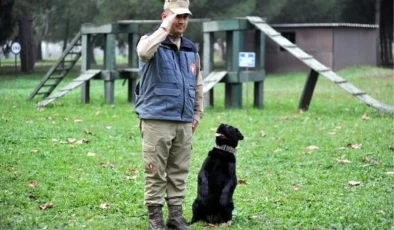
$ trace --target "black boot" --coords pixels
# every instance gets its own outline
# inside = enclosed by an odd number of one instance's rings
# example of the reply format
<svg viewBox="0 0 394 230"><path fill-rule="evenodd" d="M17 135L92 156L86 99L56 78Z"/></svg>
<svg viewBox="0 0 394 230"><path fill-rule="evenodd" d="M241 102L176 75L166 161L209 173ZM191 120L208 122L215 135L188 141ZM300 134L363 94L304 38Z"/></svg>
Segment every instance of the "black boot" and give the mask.
<svg viewBox="0 0 394 230"><path fill-rule="evenodd" d="M192 230L192 229L187 223L185 219L182 215L182 206L180 205L169 205L168 208L168 214L169 214L166 225L167 225L168 228L170 228L178 230Z"/></svg>
<svg viewBox="0 0 394 230"><path fill-rule="evenodd" d="M166 230L164 223L162 210L162 206L160 205L156 205L152 206L148 206L149 227L148 229L151 230Z"/></svg>

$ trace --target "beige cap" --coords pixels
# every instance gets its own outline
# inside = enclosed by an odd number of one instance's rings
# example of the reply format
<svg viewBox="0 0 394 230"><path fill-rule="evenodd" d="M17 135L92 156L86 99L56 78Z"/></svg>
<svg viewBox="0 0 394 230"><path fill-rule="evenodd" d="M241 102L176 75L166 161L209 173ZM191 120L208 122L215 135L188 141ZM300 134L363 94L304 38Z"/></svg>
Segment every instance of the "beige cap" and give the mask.
<svg viewBox="0 0 394 230"><path fill-rule="evenodd" d="M181 15L183 14L187 14L192 15L192 14L189 9L189 0L165 0L164 6L164 10L169 10L173 12L175 14Z"/></svg>

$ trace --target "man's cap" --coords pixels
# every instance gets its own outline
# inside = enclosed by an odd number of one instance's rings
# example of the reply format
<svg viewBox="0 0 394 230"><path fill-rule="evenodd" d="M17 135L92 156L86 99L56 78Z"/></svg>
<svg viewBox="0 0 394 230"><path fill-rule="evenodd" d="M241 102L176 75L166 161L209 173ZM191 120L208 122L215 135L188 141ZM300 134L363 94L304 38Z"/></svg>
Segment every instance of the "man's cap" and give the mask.
<svg viewBox="0 0 394 230"><path fill-rule="evenodd" d="M173 12L175 14L181 15L183 14L187 14L192 15L192 14L189 9L189 4L190 6L189 0L165 0L164 6L164 10L169 10Z"/></svg>

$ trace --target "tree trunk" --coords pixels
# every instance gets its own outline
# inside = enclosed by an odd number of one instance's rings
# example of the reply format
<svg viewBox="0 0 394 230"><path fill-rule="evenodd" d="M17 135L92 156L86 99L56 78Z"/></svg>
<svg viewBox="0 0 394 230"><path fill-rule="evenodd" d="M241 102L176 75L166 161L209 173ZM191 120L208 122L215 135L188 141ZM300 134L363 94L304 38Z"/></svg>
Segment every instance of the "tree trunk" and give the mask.
<svg viewBox="0 0 394 230"><path fill-rule="evenodd" d="M381 54L381 46L380 35L381 29L379 26L376 38L376 57L377 65L380 66L382 62ZM375 0L375 25L380 25L380 22L381 0Z"/></svg>
<svg viewBox="0 0 394 230"><path fill-rule="evenodd" d="M393 65L393 55L392 51L393 35L393 0L382 0L381 2L380 13L380 25L379 23L380 31L380 44L381 58L381 62L382 66L387 67L392 67Z"/></svg>
<svg viewBox="0 0 394 230"><path fill-rule="evenodd" d="M19 35L21 47L21 51L20 55L21 61L21 71L24 72L31 72L34 70L35 58L35 46L33 32L33 17L31 13L27 13L19 19L18 23L19 25Z"/></svg>
<svg viewBox="0 0 394 230"><path fill-rule="evenodd" d="M42 51L42 41L38 41L37 43L36 52L36 61L41 61L43 60Z"/></svg>
<svg viewBox="0 0 394 230"><path fill-rule="evenodd" d="M68 17L66 20L65 33L63 39L63 47L62 49L63 53L65 51L67 47L67 43L69 35L70 25L70 21Z"/></svg>
<svg viewBox="0 0 394 230"><path fill-rule="evenodd" d="M88 52L89 52L89 59L92 65L97 65L97 62L94 55L94 50L95 46L94 45L94 41L91 47L90 45L90 48Z"/></svg>

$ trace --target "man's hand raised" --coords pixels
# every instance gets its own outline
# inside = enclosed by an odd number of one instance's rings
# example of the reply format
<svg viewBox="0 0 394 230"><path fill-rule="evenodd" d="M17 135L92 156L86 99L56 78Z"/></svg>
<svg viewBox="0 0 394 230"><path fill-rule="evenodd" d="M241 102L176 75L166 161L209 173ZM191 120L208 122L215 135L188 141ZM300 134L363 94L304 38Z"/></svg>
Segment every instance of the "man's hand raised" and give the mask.
<svg viewBox="0 0 394 230"><path fill-rule="evenodd" d="M177 15L175 14L173 14L168 16L164 15L162 16L163 20L160 27L166 30L167 31L169 31L174 20Z"/></svg>

